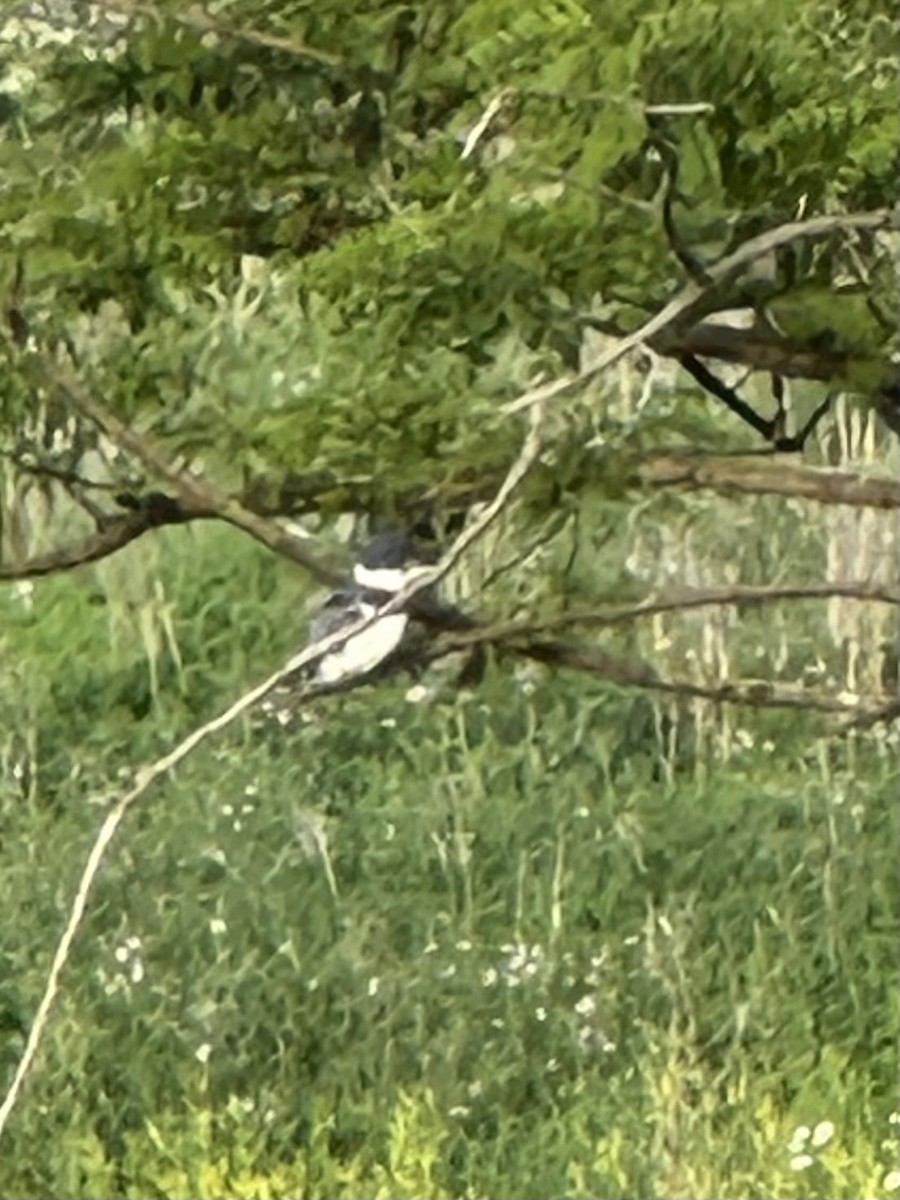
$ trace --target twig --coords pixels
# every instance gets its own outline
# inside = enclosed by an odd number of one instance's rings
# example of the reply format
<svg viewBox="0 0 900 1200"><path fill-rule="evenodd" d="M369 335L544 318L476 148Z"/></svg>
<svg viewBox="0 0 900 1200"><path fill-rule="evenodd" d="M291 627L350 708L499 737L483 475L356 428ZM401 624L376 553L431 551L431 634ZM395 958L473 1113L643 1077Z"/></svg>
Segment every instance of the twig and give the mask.
<svg viewBox="0 0 900 1200"><path fill-rule="evenodd" d="M63 932L55 950L43 992L21 1056L0 1109L0 1139L38 1052L59 989L61 976L85 913L89 896L97 877L106 851L129 810L147 792L151 785L181 762L211 735L225 728L273 689L300 670L363 631L384 615L401 607L420 591L436 583L447 573L465 550L481 535L502 510L536 459L540 448L539 425L540 411L532 414L531 427L520 454L510 469L495 497L479 517L463 530L439 562L432 568L426 569L388 604L371 616L306 648L266 680L243 694L224 712L193 731L168 753L137 772L134 785L112 807L104 820L88 854Z"/></svg>
<svg viewBox="0 0 900 1200"><path fill-rule="evenodd" d="M679 359L680 364L704 390L709 392L724 403L729 410L750 426L766 440L771 441L774 435L775 422L762 417L730 387L722 381L700 361L691 354L682 354Z"/></svg>
<svg viewBox="0 0 900 1200"><path fill-rule="evenodd" d="M632 605L621 605L599 610L574 610L545 617L529 618L480 626L471 630L448 634L440 639L440 647L451 650L464 648L480 643L519 639L571 626L608 627L666 613L685 611L705 607L744 605L760 605L791 600L809 600L842 598L900 606L900 590L862 581L824 581L820 583L789 583L769 585L735 585L723 588L681 589L662 598L654 594Z"/></svg>
<svg viewBox="0 0 900 1200"><path fill-rule="evenodd" d="M715 106L708 102L695 102L693 103L685 103L657 104L645 106L644 111L645 115L652 116L704 115L715 111Z"/></svg>
<svg viewBox="0 0 900 1200"><path fill-rule="evenodd" d="M461 162L467 160L473 153L478 143L484 135L493 119L501 110L506 101L514 93L512 88L503 88L490 101L479 119L466 136L464 145L460 155Z"/></svg>

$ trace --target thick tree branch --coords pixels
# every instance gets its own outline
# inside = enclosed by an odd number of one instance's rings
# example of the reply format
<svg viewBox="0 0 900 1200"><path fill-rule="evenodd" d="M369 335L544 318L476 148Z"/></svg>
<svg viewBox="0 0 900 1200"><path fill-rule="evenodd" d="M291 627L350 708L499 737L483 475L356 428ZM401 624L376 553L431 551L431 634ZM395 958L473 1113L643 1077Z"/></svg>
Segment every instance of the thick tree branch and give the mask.
<svg viewBox="0 0 900 1200"><path fill-rule="evenodd" d="M886 478L870 477L849 472L811 467L770 455L715 456L689 451L647 455L636 463L636 477L647 486L676 486L692 490L711 490L725 495L744 494L771 494L816 501L820 503L891 509L900 507L900 483Z"/></svg>

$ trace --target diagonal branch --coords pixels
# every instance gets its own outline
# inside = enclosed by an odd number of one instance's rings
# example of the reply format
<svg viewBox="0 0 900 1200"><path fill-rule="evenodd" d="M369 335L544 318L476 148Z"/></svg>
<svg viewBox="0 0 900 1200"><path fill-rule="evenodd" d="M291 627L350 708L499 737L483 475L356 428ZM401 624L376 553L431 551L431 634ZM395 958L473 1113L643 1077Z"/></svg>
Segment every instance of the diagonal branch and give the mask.
<svg viewBox="0 0 900 1200"><path fill-rule="evenodd" d="M748 240L731 253L706 269L707 284L690 283L678 292L661 310L576 374L536 386L506 404L501 411L511 413L554 399L597 377L629 352L667 331L685 329L703 318L710 293L736 280L750 264L774 250L800 240L814 240L838 231L851 229L874 231L900 228L900 214L890 210L878 210L873 212L821 217L785 224Z"/></svg>
<svg viewBox="0 0 900 1200"><path fill-rule="evenodd" d="M775 422L762 417L730 387L713 374L706 366L691 354L681 354L678 360L682 366L700 386L723 402L729 410L750 426L767 441L772 441L775 431Z"/></svg>
<svg viewBox="0 0 900 1200"><path fill-rule="evenodd" d="M0 563L0 581L24 580L42 577L99 561L116 552L151 530L170 524L178 524L213 515L201 513L188 514L173 508L164 518L150 506L142 506L124 514L108 516L94 534L64 546L33 557L21 563Z"/></svg>
<svg viewBox="0 0 900 1200"><path fill-rule="evenodd" d="M180 506L188 516L215 516L243 531L267 547L302 566L319 581L331 586L342 584L342 577L309 552L301 541L282 530L277 524L252 512L195 473L175 467L150 439L128 426L92 396L69 371L42 358L38 360L43 381L59 394L69 406L95 425L122 449L137 457L149 470L169 483L176 493Z"/></svg>
<svg viewBox="0 0 900 1200"><path fill-rule="evenodd" d="M386 613L401 607L421 591L433 585L447 573L460 556L488 527L502 511L536 460L540 449L539 423L540 409L532 414L531 429L518 456L493 499L478 518L463 530L436 566L426 569L388 604L371 616L306 648L266 680L242 695L224 712L193 731L168 753L137 772L133 786L115 802L104 820L88 854L64 928L54 952L43 992L22 1053L0 1108L0 1139L40 1048L60 984L60 979L86 911L88 901L109 845L130 809L156 782L189 756L195 749L214 734L225 728L277 686L367 628Z"/></svg>

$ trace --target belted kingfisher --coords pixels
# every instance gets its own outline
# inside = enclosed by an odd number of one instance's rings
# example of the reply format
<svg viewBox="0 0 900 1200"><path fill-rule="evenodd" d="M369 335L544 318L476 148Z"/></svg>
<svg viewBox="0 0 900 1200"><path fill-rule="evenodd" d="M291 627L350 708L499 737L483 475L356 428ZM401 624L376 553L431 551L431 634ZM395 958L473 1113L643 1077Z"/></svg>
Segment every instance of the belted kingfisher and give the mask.
<svg viewBox="0 0 900 1200"><path fill-rule="evenodd" d="M361 551L353 569L353 587L331 594L310 623L309 640L314 642L374 615L380 607L421 573L425 565L410 539L403 532L391 530L374 535ZM319 683L334 683L372 671L399 648L409 623L409 611L405 609L381 617L333 651L328 652L319 662L314 677Z"/></svg>

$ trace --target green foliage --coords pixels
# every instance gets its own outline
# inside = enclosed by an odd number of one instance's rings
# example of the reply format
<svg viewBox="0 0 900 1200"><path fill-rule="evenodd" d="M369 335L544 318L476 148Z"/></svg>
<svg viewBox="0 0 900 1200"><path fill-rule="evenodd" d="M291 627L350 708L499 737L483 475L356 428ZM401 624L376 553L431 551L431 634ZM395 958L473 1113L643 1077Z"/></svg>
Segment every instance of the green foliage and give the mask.
<svg viewBox="0 0 900 1200"><path fill-rule="evenodd" d="M390 512L442 482L437 496L455 495L459 478L497 470L509 453L508 423L493 418L497 398L520 390L528 368L561 372L579 353L571 315L603 299L608 320L627 328L683 281L658 216L662 170L648 139L667 139L680 159L678 217L689 240L709 258L746 233L794 215L893 204L896 115L895 11L884 3L864 12L815 0L788 7L762 0L726 8L700 0L598 7L584 2L395 5L348 16L342 4L295 7L246 1L229 9L231 26L295 40L334 59L326 63L246 37L214 36L180 20L135 20L123 31L100 18L89 38L56 42L39 23L10 20L8 35L33 66L32 76L8 75L0 223L0 247L25 264L25 315L48 335L77 319L79 352L95 363L95 383L112 406L141 418L172 447L265 476L272 489L298 471L329 473L315 501L334 513L353 495L355 507ZM884 274L882 322L863 306L828 306L847 259L837 243L782 263L774 287L785 309L805 312L796 336L847 352L849 379L869 389L884 374L897 290L891 260L865 246L870 272ZM234 267L250 255L268 261L257 297ZM493 98L503 100L466 159L460 149ZM648 118L645 106L700 103L709 111ZM668 431L692 428L679 406L666 417ZM104 330L84 315L105 310ZM512 360L502 349L511 343L526 351ZM721 304L742 302L741 286Z"/></svg>

